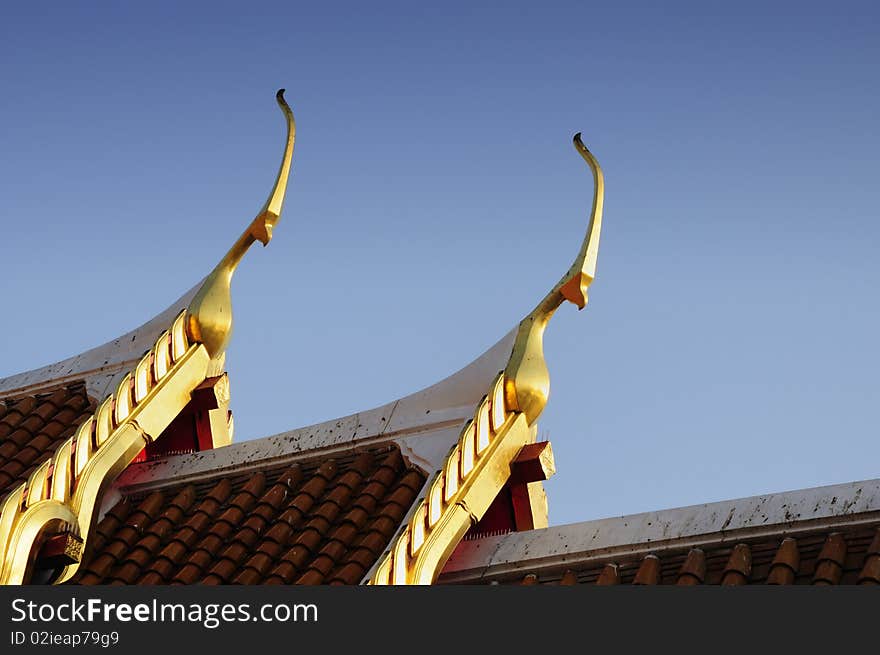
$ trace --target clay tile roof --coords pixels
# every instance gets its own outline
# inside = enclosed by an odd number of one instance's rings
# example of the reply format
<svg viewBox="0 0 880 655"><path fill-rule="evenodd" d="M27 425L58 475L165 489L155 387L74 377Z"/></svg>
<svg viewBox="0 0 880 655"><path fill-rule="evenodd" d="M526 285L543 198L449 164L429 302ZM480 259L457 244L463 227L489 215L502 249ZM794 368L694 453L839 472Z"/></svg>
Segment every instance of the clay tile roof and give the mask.
<svg viewBox="0 0 880 655"><path fill-rule="evenodd" d="M267 466L255 473L221 474L194 483L173 485L145 496L124 496L103 518L73 583L208 584L358 584L384 551L425 483L424 473L407 465L395 445L322 462Z"/></svg>
<svg viewBox="0 0 880 655"><path fill-rule="evenodd" d="M87 395L84 383L74 382L53 391L17 398L0 399L0 495L26 480L35 468L53 455L58 446L73 435L79 424L95 411L95 404Z"/></svg>

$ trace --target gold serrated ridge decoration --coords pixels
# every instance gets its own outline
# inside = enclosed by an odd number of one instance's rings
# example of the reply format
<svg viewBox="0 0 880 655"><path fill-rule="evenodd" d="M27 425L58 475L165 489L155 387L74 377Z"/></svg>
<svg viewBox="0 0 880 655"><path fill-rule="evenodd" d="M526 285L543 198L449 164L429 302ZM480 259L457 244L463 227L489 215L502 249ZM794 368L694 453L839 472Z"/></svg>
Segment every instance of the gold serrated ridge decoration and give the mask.
<svg viewBox="0 0 880 655"><path fill-rule="evenodd" d="M96 449L101 447L109 437L114 427L113 422L112 410L114 398L111 393L99 406L95 413L95 421L94 444Z"/></svg>
<svg viewBox="0 0 880 655"><path fill-rule="evenodd" d="M28 489L25 503L28 508L48 496L48 480L50 460L46 460L41 464L32 472L27 481Z"/></svg>
<svg viewBox="0 0 880 655"><path fill-rule="evenodd" d="M128 416L131 410L132 404L132 396L131 392L132 382L132 376L129 372L123 378L117 386L115 394L114 419L116 424L123 422Z"/></svg>
<svg viewBox="0 0 880 655"><path fill-rule="evenodd" d="M101 489L121 471L185 406L193 389L204 380L210 359L203 345L194 342L183 351L173 348L173 327L171 332L165 332L117 386L115 392L103 399L93 414L81 422L73 437L66 440L57 448L52 457L33 470L27 481L4 496L0 502L0 584L19 584L27 580L32 563L31 552L32 544L44 531L66 529L83 538L88 534ZM75 569L74 564L63 572L59 581L69 579ZM175 322L182 322L185 312L181 312Z"/></svg>
<svg viewBox="0 0 880 655"><path fill-rule="evenodd" d="M151 362L151 357L145 355L138 363L134 370L134 403L140 403L147 395L152 385Z"/></svg>
<svg viewBox="0 0 880 655"><path fill-rule="evenodd" d="M89 460L93 451L92 447L93 443L92 434L94 423L93 417L90 417L82 423L77 430L74 437L75 451L73 473L74 478L82 472Z"/></svg>
<svg viewBox="0 0 880 655"><path fill-rule="evenodd" d="M169 332L165 331L158 338L153 349L153 362L154 378L157 382L163 379L167 372L171 362L169 348Z"/></svg>
<svg viewBox="0 0 880 655"><path fill-rule="evenodd" d="M209 275L189 305L186 320L186 334L189 339L203 344L212 358L217 359L224 353L232 332L231 281L236 268L244 255L254 242L259 241L265 246L271 240L274 227L280 218L287 187L295 141L295 123L293 113L283 96L284 88L276 93L276 100L284 115L287 127L287 138L281 163L275 183L266 202L248 227Z"/></svg>
<svg viewBox="0 0 880 655"><path fill-rule="evenodd" d="M475 519L481 518L510 475L510 463L523 445L531 441L532 433L522 413L509 411L503 400L503 394L494 392L498 387L503 388L504 378L501 371L490 386L490 393L475 408L474 419L467 422L456 445L451 448L443 465L426 486L428 492L415 506L405 527L397 534L376 565L368 584L380 585L429 584L434 581L454 548ZM478 450L479 423L486 425L486 446Z"/></svg>
<svg viewBox="0 0 880 655"><path fill-rule="evenodd" d="M64 442L58 449L53 458L53 462L51 478L51 499L63 502L68 498L70 493L72 454L73 436Z"/></svg>
<svg viewBox="0 0 880 655"><path fill-rule="evenodd" d="M172 341L172 358L175 360L179 359L186 351L189 345L186 334L186 313L182 312L175 320L171 329Z"/></svg>

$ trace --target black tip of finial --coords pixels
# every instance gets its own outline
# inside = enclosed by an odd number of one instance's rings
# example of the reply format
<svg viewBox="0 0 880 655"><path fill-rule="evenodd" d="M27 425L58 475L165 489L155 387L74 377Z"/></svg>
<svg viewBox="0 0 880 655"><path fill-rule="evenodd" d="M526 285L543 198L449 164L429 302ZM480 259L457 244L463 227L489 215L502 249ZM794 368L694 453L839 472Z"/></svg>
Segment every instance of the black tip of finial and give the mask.
<svg viewBox="0 0 880 655"><path fill-rule="evenodd" d="M284 100L283 95L284 97L285 90L286 89L282 88L277 91L276 95L276 99L280 100Z"/></svg>

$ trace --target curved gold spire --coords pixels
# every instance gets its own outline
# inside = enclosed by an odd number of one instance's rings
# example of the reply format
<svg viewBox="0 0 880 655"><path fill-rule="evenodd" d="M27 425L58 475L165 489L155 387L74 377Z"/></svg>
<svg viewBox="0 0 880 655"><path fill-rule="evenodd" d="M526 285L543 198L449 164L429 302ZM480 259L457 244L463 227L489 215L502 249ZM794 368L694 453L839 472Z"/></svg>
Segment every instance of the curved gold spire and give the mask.
<svg viewBox="0 0 880 655"><path fill-rule="evenodd" d="M232 312L230 286L233 273L245 253L255 241L259 241L265 246L271 241L273 229L280 217L287 187L295 139L295 123L293 113L283 96L284 88L276 93L276 99L285 116L287 127L287 140L279 171L273 188L265 204L245 231L212 271L189 305L187 312L187 332L190 339L204 344L213 360L222 357L232 332Z"/></svg>
<svg viewBox="0 0 880 655"><path fill-rule="evenodd" d="M588 300L587 291L595 276L601 225L604 196L604 179L602 171L596 159L584 145L579 132L573 139L575 147L591 169L595 188L589 225L579 253L571 267L538 305L520 324L511 355L505 370L505 399L509 408L524 412L530 424L534 423L545 407L549 396L549 374L543 354L543 336L548 322L558 307L567 299L582 310Z"/></svg>

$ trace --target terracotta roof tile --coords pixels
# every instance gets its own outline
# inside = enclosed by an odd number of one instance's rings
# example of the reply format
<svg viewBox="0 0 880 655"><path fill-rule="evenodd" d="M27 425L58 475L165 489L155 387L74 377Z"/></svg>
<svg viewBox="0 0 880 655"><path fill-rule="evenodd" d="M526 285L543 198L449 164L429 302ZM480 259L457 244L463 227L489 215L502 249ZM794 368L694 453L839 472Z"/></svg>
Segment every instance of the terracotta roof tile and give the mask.
<svg viewBox="0 0 880 655"><path fill-rule="evenodd" d="M284 517L280 517L278 521L274 522L270 528L265 532L265 543L273 542L279 546L285 544L289 540L290 536L293 532L295 524L289 523Z"/></svg>
<svg viewBox="0 0 880 655"><path fill-rule="evenodd" d="M337 479L337 485L344 486L352 490L359 486L363 480L364 474L357 470L348 470Z"/></svg>
<svg viewBox="0 0 880 655"><path fill-rule="evenodd" d="M380 553L384 548L387 541L383 533L376 531L371 531L359 541L358 546L366 549L375 554Z"/></svg>
<svg viewBox="0 0 880 655"><path fill-rule="evenodd" d="M328 584L345 584L350 585L357 584L366 573L366 569L355 562L349 562L334 573L328 580Z"/></svg>
<svg viewBox="0 0 880 655"><path fill-rule="evenodd" d="M723 572L721 584L730 586L743 585L748 584L751 573L752 565L752 560L751 551L748 545L742 543L736 545L732 551Z"/></svg>
<svg viewBox="0 0 880 655"><path fill-rule="evenodd" d="M859 584L880 584L880 555L874 554L867 558L864 565L859 574L858 581Z"/></svg>
<svg viewBox="0 0 880 655"><path fill-rule="evenodd" d="M360 507L354 507L344 515L343 520L348 522L358 527L364 525L370 517L370 512ZM391 519L387 518L388 523L395 526L399 523Z"/></svg>
<svg viewBox="0 0 880 655"><path fill-rule="evenodd" d="M560 581L560 586L569 586L577 584L577 574L571 570L567 570L563 575Z"/></svg>
<svg viewBox="0 0 880 655"><path fill-rule="evenodd" d="M210 491L207 495L205 503L206 502L211 499L219 505L223 505L231 493L231 484L227 477L223 477ZM207 509L203 510L208 513L212 513L216 510Z"/></svg>
<svg viewBox="0 0 880 655"><path fill-rule="evenodd" d="M331 538L343 544L351 544L359 533L359 528L348 520L335 528L331 535Z"/></svg>
<svg viewBox="0 0 880 655"><path fill-rule="evenodd" d="M334 503L339 507L345 507L352 495L352 489L346 485L336 485L327 495L327 501Z"/></svg>
<svg viewBox="0 0 880 655"><path fill-rule="evenodd" d="M382 488L386 488L394 483L396 472L396 470L384 465L370 478L375 484ZM375 497L377 492L375 491L371 494Z"/></svg>
<svg viewBox="0 0 880 655"><path fill-rule="evenodd" d="M166 545L158 555L153 560L149 565L141 579L145 584L156 584L167 581L176 567L178 563L182 561L187 552L187 546L180 541L175 539Z"/></svg>
<svg viewBox="0 0 880 655"><path fill-rule="evenodd" d="M319 555L330 559L334 564L342 559L349 550L350 545L339 541L332 539L324 545L319 552ZM382 548L384 549L384 544Z"/></svg>
<svg viewBox="0 0 880 655"><path fill-rule="evenodd" d="M95 529L95 533L88 546L94 550L100 550L126 519L131 510L131 503L126 499L122 499L108 511L106 515L98 522Z"/></svg>
<svg viewBox="0 0 880 655"><path fill-rule="evenodd" d="M164 560L171 564L181 562L189 550L189 544L177 538L167 542L158 555L157 562ZM161 565L165 568L164 564Z"/></svg>
<svg viewBox="0 0 880 655"><path fill-rule="evenodd" d="M144 575L138 580L138 584L145 585L159 585L165 583L165 578L159 573L155 571L151 571Z"/></svg>
<svg viewBox="0 0 880 655"><path fill-rule="evenodd" d="M103 550L103 554L111 557L114 561L121 560L131 547L131 545L127 540L116 538L109 542L107 546Z"/></svg>
<svg viewBox="0 0 880 655"><path fill-rule="evenodd" d="M396 528L398 522L386 516L382 515L374 519L370 524L370 528L387 534L392 533ZM362 516L359 514L356 516L347 516L346 519L350 521L359 528L365 525L369 515Z"/></svg>
<svg viewBox="0 0 880 655"><path fill-rule="evenodd" d="M858 581L859 584L880 584L880 527L875 532L873 538L866 552L866 557L864 565L859 574Z"/></svg>
<svg viewBox="0 0 880 655"><path fill-rule="evenodd" d="M813 578L813 582L818 585L827 584L833 585L839 583L843 572L843 568L845 564L847 549L846 541L841 533L835 532L828 536L817 559L816 569Z"/></svg>
<svg viewBox="0 0 880 655"><path fill-rule="evenodd" d="M316 553L318 548L322 541L324 536L322 531L312 526L307 526L304 530L297 535L295 547L303 548L311 554Z"/></svg>
<svg viewBox="0 0 880 655"><path fill-rule="evenodd" d="M782 541L772 562L767 576L766 583L776 585L789 585L794 583L800 564L800 556L796 539L791 538L787 538Z"/></svg>
<svg viewBox="0 0 880 655"><path fill-rule="evenodd" d="M704 584L706 573L706 556L704 551L698 548L695 548L690 550L678 574L676 584L682 586L690 586Z"/></svg>
<svg viewBox="0 0 880 655"><path fill-rule="evenodd" d="M383 447L372 451L311 464L267 467L254 474L222 475L193 484L173 486L145 497L127 497L115 505L102 522L102 541L95 539L74 582L93 583L190 584L194 583L277 584L358 583L384 551L426 480L423 473L407 466L396 447Z"/></svg>
<svg viewBox="0 0 880 655"><path fill-rule="evenodd" d="M205 566L190 562L183 566L171 580L171 584L195 584L199 582L203 579L202 572Z"/></svg>
<svg viewBox="0 0 880 655"><path fill-rule="evenodd" d="M95 404L87 395L83 382L74 382L53 391L17 398L0 399L0 495L26 480L36 466L52 456L55 451L95 409Z"/></svg>
<svg viewBox="0 0 880 655"><path fill-rule="evenodd" d="M413 492L418 493L424 485L425 478L420 472L414 471L409 471L400 482L400 485L407 487Z"/></svg>
<svg viewBox="0 0 880 655"><path fill-rule="evenodd" d="M596 585L604 586L620 584L619 566L613 563L607 563L602 569L596 581Z"/></svg>
<svg viewBox="0 0 880 655"><path fill-rule="evenodd" d="M387 486L377 480L373 480L365 487L361 493L362 496L369 496L377 500L382 499L385 495Z"/></svg>
<svg viewBox="0 0 880 655"><path fill-rule="evenodd" d="M323 494L328 482L326 477L319 475L315 475L302 486L299 493L309 496L313 501L319 499Z"/></svg>
<svg viewBox="0 0 880 655"><path fill-rule="evenodd" d="M650 554L643 559L639 568L633 581L633 585L655 585L659 583L660 579L660 560L656 555Z"/></svg>
<svg viewBox="0 0 880 655"><path fill-rule="evenodd" d="M308 556L308 551L301 547L296 547L290 550L265 579L266 584L291 584L299 567L298 563L294 558L296 557L295 552L297 549L302 554L302 558L299 563L303 562Z"/></svg>
<svg viewBox="0 0 880 655"><path fill-rule="evenodd" d="M407 498L414 499L416 493L406 488L401 488L405 490L405 494L399 495L385 503L379 511L381 515L386 517L396 524L401 521L409 508L410 503L401 502ZM401 492L401 489L396 490Z"/></svg>
<svg viewBox="0 0 880 655"><path fill-rule="evenodd" d="M259 552L247 560L241 571L233 582L240 584L254 584L244 580L249 579L253 576L257 576L258 579L262 579L264 575L268 572L275 558L276 553L269 553Z"/></svg>
<svg viewBox="0 0 880 655"><path fill-rule="evenodd" d="M314 517L310 520L308 525L314 527L323 533L328 530L339 513L340 507L336 503L327 501L323 503L314 510Z"/></svg>
<svg viewBox="0 0 880 655"><path fill-rule="evenodd" d="M235 573L237 566L235 561L225 558L220 560L212 566L209 573L201 580L201 584L222 584Z"/></svg>
<svg viewBox="0 0 880 655"><path fill-rule="evenodd" d="M318 572L321 574L322 578L328 575L335 567L335 562L331 556L324 554L319 554L312 562L309 568Z"/></svg>
<svg viewBox="0 0 880 655"><path fill-rule="evenodd" d="M324 576L312 569L310 569L299 578L296 582L296 584L303 585L318 585L323 583Z"/></svg>
<svg viewBox="0 0 880 655"><path fill-rule="evenodd" d="M366 569L370 567L377 559L377 553L365 546L358 546L347 558L347 562L356 562Z"/></svg>
<svg viewBox="0 0 880 655"><path fill-rule="evenodd" d="M260 583L263 578L262 573L252 568L245 568L239 573L233 581L234 584L245 585L255 585Z"/></svg>
<svg viewBox="0 0 880 655"><path fill-rule="evenodd" d="M409 486L405 486L401 485L389 496L387 503L395 503L401 506L406 511L412 503L420 487L415 489Z"/></svg>

